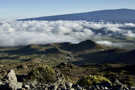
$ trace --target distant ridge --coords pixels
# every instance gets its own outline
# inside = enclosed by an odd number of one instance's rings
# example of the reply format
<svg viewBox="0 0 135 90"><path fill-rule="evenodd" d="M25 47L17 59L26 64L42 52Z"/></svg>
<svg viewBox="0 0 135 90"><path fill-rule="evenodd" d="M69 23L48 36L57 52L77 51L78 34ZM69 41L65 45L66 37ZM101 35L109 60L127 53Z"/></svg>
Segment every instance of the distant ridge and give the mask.
<svg viewBox="0 0 135 90"><path fill-rule="evenodd" d="M21 19L17 19L17 21L29 21L33 20L42 21L46 20L49 21L66 20L67 20L71 21L69 20L76 21L81 20L95 22L101 22L101 21L105 22L120 23L135 23L135 10L133 9L113 9L111 10L102 10L90 12L83 13L69 14L62 15L50 16L41 17L31 18Z"/></svg>

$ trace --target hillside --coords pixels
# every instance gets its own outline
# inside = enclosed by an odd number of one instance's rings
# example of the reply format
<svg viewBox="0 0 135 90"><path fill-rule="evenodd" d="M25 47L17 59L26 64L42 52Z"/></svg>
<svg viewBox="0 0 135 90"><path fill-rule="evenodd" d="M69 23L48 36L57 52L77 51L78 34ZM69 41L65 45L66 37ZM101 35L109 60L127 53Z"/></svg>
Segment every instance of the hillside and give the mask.
<svg viewBox="0 0 135 90"><path fill-rule="evenodd" d="M102 10L90 12L83 13L69 14L62 15L50 16L40 17L32 18L20 19L17 20L21 21L27 21L36 20L41 21L45 20L49 21L64 20L72 20L70 21L76 20L74 21L81 20L94 22L98 22L102 21L105 22L120 23L135 23L135 10L129 9L115 9L113 10Z"/></svg>
<svg viewBox="0 0 135 90"><path fill-rule="evenodd" d="M125 63L133 64L135 63L134 58L135 58L134 53L134 51L129 51L127 50L114 48L96 44L96 43L90 40L87 40L77 44L65 43L57 43L45 45L31 45L25 46L4 48L0 48L0 62L15 62L33 61L33 60L38 62L38 60L42 62L45 62L52 65L56 65L63 62L71 62L78 65L93 64L111 63Z"/></svg>

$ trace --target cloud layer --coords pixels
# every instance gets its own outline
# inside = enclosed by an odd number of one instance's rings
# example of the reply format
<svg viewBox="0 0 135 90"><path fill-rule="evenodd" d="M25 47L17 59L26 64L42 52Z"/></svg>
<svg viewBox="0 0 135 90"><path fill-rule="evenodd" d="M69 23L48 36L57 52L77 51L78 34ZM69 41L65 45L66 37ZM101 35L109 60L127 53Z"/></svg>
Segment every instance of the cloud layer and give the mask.
<svg viewBox="0 0 135 90"><path fill-rule="evenodd" d="M98 43L107 45L111 45L112 43L113 42L102 41L102 38L106 37L117 38L135 38L135 24L131 23L120 24L102 23L97 23L82 21L1 21L0 24L0 46L17 46L21 45L38 44L46 44L56 42L66 42L77 43L81 41L89 39L94 40L99 40Z"/></svg>

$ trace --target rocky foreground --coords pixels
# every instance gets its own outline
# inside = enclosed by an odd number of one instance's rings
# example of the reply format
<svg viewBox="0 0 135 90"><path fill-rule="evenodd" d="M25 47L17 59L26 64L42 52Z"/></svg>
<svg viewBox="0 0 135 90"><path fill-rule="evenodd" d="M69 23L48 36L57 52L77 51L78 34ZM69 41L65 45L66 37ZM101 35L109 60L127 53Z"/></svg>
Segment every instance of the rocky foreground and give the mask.
<svg viewBox="0 0 135 90"><path fill-rule="evenodd" d="M104 78L100 81L104 80L102 83L97 81L99 83L96 83L90 86L87 85L90 84L90 80L89 83L85 82L85 79L80 79L79 83L75 83L71 82L65 80L64 76L58 72L55 74L57 74L56 76L56 80L52 83L49 82L51 81L46 82L42 82L42 79L40 83L37 79L25 82L18 82L17 77L14 70L10 70L6 77L2 80L0 82L0 90L130 90L126 85L122 84L119 80L115 79L114 83L112 83L108 80L106 80L105 82L105 78L101 77L100 78ZM97 79L99 78L97 77L91 75L88 77L94 77L93 79L94 81L94 78ZM92 79L91 80L92 82Z"/></svg>

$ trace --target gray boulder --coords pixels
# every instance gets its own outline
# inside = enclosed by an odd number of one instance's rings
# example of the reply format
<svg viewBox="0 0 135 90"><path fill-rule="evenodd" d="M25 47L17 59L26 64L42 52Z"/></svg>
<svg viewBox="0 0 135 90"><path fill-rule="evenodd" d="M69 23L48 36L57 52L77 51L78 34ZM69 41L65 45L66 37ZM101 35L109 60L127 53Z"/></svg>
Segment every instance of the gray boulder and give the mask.
<svg viewBox="0 0 135 90"><path fill-rule="evenodd" d="M13 90L21 89L23 84L22 83L17 81L17 78L14 70L10 70L10 71L7 75L7 79L8 77L7 83L10 89Z"/></svg>

